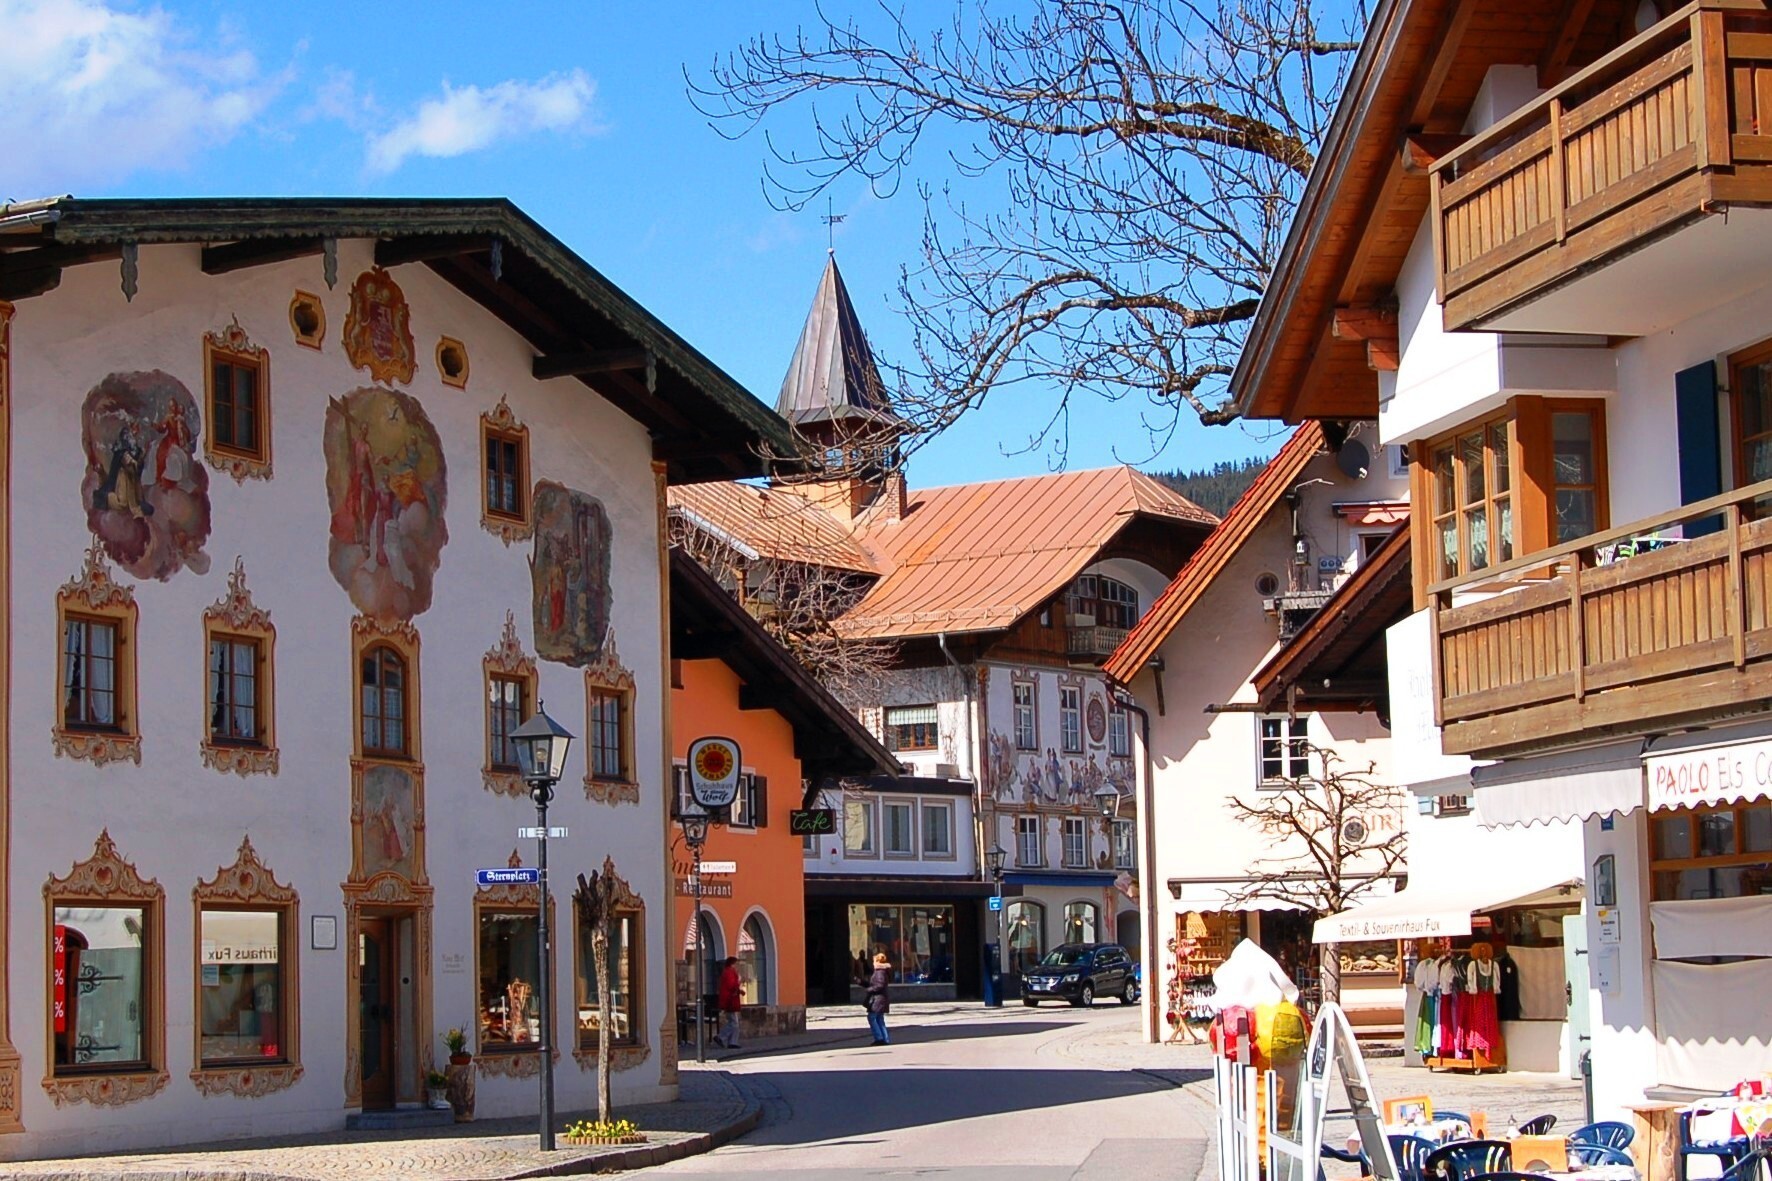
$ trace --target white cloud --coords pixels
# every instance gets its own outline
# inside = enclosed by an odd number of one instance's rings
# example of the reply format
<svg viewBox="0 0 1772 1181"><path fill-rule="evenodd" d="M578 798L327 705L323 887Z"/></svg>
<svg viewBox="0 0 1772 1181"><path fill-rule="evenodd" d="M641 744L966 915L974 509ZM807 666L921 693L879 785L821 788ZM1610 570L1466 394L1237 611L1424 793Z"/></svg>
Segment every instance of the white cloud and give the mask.
<svg viewBox="0 0 1772 1181"><path fill-rule="evenodd" d="M201 41L160 8L124 10L97 0L0 0L0 159L0 199L25 198L115 182L143 169L180 168L197 152L224 144L265 107L284 80L265 77L252 53L235 48L218 32Z"/></svg>
<svg viewBox="0 0 1772 1181"><path fill-rule="evenodd" d="M373 173L392 173L412 156L448 158L483 149L502 139L539 132L593 132L599 129L592 115L596 84L580 69L561 74L552 74L532 82L509 80L484 89L474 86L455 88L445 82L442 97L423 100L414 113L383 134L369 137L367 166Z"/></svg>

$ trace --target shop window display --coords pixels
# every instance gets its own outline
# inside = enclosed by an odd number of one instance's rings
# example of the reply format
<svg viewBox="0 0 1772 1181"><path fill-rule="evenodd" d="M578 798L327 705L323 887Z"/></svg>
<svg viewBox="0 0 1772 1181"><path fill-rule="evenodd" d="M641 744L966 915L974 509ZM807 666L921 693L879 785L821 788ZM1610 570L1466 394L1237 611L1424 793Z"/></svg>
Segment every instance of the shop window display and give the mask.
<svg viewBox="0 0 1772 1181"><path fill-rule="evenodd" d="M1652 862L1652 900L1659 901L1725 898L1772 894L1772 803L1760 802L1655 812L1651 818Z"/></svg>
<svg viewBox="0 0 1772 1181"><path fill-rule="evenodd" d="M639 1044L640 1040L635 1004L640 992L634 953L634 942L638 912L625 911L615 914L607 954L610 988L611 1042L617 1046ZM594 1051L598 1041L598 988L593 955L591 925L581 908L575 908L578 928L576 946L578 955L577 972L578 1045L580 1049Z"/></svg>
<svg viewBox="0 0 1772 1181"><path fill-rule="evenodd" d="M534 1048L540 1034L540 1012L534 988L539 974L539 921L536 912L486 911L479 913L478 960L480 1047L482 1053Z"/></svg>
<svg viewBox="0 0 1772 1181"><path fill-rule="evenodd" d="M277 911L205 910L201 912L199 1010L202 1064L207 1066L239 1061L279 1060L285 1056L282 960L283 956L282 917Z"/></svg>
<svg viewBox="0 0 1772 1181"><path fill-rule="evenodd" d="M148 971L144 938L148 913L141 907L59 906L54 908L51 952L57 989L52 1002L53 1070L58 1075L147 1066Z"/></svg>
<svg viewBox="0 0 1772 1181"><path fill-rule="evenodd" d="M880 906L856 905L849 906L850 948L856 984L863 983L871 972L873 955L884 953L890 962L893 983L908 984L952 983L954 979L954 907L941 905Z"/></svg>
<svg viewBox="0 0 1772 1181"><path fill-rule="evenodd" d="M1004 913L1004 942L1007 948L1006 970L1018 976L1039 962L1045 951L1044 928L1044 907L1033 901L1023 899L1006 902Z"/></svg>

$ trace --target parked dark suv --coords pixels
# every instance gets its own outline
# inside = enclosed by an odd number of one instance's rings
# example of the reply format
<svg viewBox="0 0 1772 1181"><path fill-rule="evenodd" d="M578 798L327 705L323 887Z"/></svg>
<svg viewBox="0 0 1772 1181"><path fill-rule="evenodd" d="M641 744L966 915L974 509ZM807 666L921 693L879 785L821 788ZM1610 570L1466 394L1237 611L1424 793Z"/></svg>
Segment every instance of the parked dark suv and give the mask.
<svg viewBox="0 0 1772 1181"><path fill-rule="evenodd" d="M1103 943L1085 944L1063 944L1051 950L1041 961L1022 975L1022 997L1024 1005L1035 1006L1043 999L1065 999L1074 1006L1089 1007L1097 997L1117 997L1125 1004L1134 1004L1139 998L1139 984L1135 966L1126 950L1118 944Z"/></svg>

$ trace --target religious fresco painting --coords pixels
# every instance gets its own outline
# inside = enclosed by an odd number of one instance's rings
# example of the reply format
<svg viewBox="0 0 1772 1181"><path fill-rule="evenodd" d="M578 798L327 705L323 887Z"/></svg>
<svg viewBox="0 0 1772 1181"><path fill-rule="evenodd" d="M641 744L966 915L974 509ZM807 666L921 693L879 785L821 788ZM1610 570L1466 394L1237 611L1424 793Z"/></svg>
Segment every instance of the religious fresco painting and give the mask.
<svg viewBox="0 0 1772 1181"><path fill-rule="evenodd" d="M366 880L387 871L412 881L417 880L415 821L415 780L406 768L378 764L364 768L363 775L362 825L362 876Z"/></svg>
<svg viewBox="0 0 1772 1181"><path fill-rule="evenodd" d="M608 516L601 502L587 494L545 480L536 485L533 501L535 520L535 552L530 561L533 585L535 650L540 658L581 667L599 658L611 616L610 557L612 533Z"/></svg>
<svg viewBox="0 0 1772 1181"><path fill-rule="evenodd" d="M434 576L448 535L445 519L446 471L439 435L418 402L402 392L366 386L328 403L323 440L330 519L329 566L360 612L377 619L409 620L431 606Z"/></svg>
<svg viewBox="0 0 1772 1181"><path fill-rule="evenodd" d="M384 269L376 268L361 274L353 284L342 338L347 358L354 367L367 370L375 381L410 383L416 370L416 348L410 324L410 311L400 287Z"/></svg>
<svg viewBox="0 0 1772 1181"><path fill-rule="evenodd" d="M207 470L196 460L195 445L201 431L197 403L185 386L166 372L156 370L107 374L87 395L82 409L82 443L87 463L80 489L90 531L100 540L108 557L137 578L166 581L185 567L197 574L207 573L211 562L203 547L212 527Z"/></svg>

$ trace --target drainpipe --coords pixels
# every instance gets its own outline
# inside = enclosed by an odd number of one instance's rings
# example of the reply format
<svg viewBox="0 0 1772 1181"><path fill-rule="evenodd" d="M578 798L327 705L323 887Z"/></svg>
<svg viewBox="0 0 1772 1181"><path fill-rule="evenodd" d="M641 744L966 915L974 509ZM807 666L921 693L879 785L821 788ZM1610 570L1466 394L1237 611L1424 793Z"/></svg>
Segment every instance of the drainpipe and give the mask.
<svg viewBox="0 0 1772 1181"><path fill-rule="evenodd" d="M1137 704L1126 687L1114 684L1115 698L1122 707L1138 715L1141 721L1142 774L1138 787L1137 822L1141 837L1140 870L1138 881L1141 920L1143 924L1141 958L1143 965L1143 1015L1147 1042L1158 1045L1162 1040L1160 1015L1167 998L1161 958L1164 950L1158 934L1154 824L1154 763L1151 752L1151 720L1149 712Z"/></svg>

